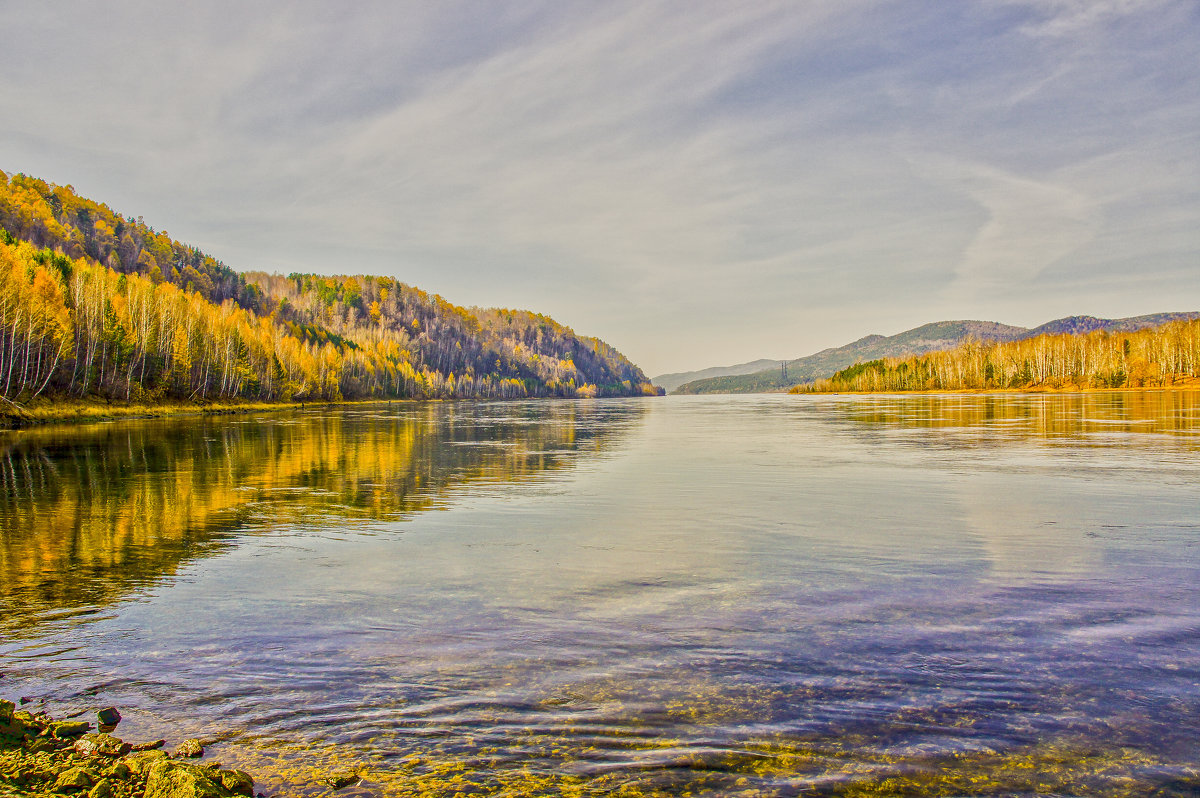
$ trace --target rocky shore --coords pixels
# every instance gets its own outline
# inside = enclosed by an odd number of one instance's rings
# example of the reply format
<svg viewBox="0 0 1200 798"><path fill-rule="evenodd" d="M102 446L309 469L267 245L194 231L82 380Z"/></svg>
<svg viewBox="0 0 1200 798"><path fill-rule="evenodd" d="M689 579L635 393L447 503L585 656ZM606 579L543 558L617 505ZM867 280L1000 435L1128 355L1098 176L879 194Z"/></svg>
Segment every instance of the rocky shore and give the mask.
<svg viewBox="0 0 1200 798"><path fill-rule="evenodd" d="M82 720L56 720L45 714L20 710L13 702L0 700L0 798L59 795L93 798L229 798L254 795L254 781L246 772L221 768L219 763L198 761L205 751L198 740L186 740L171 753L163 750L163 739L134 745L113 735L121 716L114 707L97 712L96 725Z"/></svg>

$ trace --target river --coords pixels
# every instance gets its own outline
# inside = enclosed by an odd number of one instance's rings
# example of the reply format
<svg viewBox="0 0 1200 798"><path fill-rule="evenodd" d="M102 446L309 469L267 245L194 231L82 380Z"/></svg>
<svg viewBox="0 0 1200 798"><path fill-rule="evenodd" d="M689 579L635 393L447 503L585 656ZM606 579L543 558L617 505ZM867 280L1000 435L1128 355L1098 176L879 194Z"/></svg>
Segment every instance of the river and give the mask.
<svg viewBox="0 0 1200 798"><path fill-rule="evenodd" d="M202 737L223 765L249 768L267 795L330 795L319 779L333 768L361 768L364 779L338 796L493 794L523 795L1198 794L1200 784L1200 393L1180 391L1042 395L739 396L493 403L414 403L38 428L0 435L0 695L63 715L115 704L125 715L117 733L127 739Z"/></svg>

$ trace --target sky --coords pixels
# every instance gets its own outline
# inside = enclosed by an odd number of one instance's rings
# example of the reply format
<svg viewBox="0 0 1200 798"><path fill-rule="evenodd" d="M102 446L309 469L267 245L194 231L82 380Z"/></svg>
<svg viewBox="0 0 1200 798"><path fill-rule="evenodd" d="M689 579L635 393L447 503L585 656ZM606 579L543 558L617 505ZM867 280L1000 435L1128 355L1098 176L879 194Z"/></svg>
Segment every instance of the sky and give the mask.
<svg viewBox="0 0 1200 798"><path fill-rule="evenodd" d="M796 358L873 333L889 335L937 319L979 319L1028 326L1075 313L1112 317L1200 309L1200 8L1196 0L763 0L272 3L0 2L0 168L63 184L200 248L237 270L389 275L465 306L529 308L616 346L651 375L768 358Z"/></svg>

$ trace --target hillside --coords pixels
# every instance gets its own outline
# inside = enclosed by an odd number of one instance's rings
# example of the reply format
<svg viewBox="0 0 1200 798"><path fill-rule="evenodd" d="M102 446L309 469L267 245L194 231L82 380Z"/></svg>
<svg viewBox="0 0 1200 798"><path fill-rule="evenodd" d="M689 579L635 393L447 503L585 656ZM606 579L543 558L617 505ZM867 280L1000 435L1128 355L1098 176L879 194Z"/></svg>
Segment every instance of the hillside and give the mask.
<svg viewBox="0 0 1200 798"><path fill-rule="evenodd" d="M785 390L797 385L828 377L856 363L921 354L951 349L969 340L984 342L1003 342L1023 340L1041 335L1103 330L1126 332L1157 326L1172 321L1200 318L1199 312L1180 313L1164 313L1119 319L1099 319L1088 316L1078 316L1055 320L1032 329L984 321L947 321L931 323L890 336L870 335L841 347L828 349L787 362L787 380L778 365L755 373L697 380L682 384L672 392L683 394L716 393L749 393Z"/></svg>
<svg viewBox="0 0 1200 798"><path fill-rule="evenodd" d="M876 392L960 390L1042 390L1192 386L1200 375L1200 319L1197 314L1162 314L1173 319L1160 324L1138 327L1138 319L1100 320L1084 317L1061 320L1042 327L1082 331L1052 332L1023 336L1017 340L982 343L973 339L954 348L917 356L884 358L855 364L815 383L794 387L791 392Z"/></svg>
<svg viewBox="0 0 1200 798"><path fill-rule="evenodd" d="M122 217L107 206L77 195L73 188L0 171L0 400L10 406L37 398L60 396L150 402L167 399L275 401L453 397L580 397L656 393L640 369L602 340L583 336L545 316L522 310L464 308L391 278L368 276L273 275L235 272L215 258L150 227L140 218Z"/></svg>

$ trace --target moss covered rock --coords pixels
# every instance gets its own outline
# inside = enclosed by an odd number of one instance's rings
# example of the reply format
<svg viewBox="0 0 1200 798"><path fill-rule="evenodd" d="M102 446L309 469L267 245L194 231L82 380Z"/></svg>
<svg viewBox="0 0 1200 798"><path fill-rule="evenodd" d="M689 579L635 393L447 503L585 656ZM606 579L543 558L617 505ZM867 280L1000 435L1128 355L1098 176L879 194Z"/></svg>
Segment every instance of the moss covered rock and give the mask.
<svg viewBox="0 0 1200 798"><path fill-rule="evenodd" d="M73 748L75 752L87 756L99 756L118 757L129 753L133 749L131 745L107 733L89 733L75 741Z"/></svg>
<svg viewBox="0 0 1200 798"><path fill-rule="evenodd" d="M174 755L178 757L201 757L204 753L204 749L202 743L196 739L186 739L175 750Z"/></svg>
<svg viewBox="0 0 1200 798"><path fill-rule="evenodd" d="M234 794L221 783L218 771L200 766L163 759L156 762L150 768L146 784L145 798L231 798Z"/></svg>
<svg viewBox="0 0 1200 798"><path fill-rule="evenodd" d="M97 781L96 775L80 767L72 767L60 773L54 783L53 788L54 792L73 792L92 787Z"/></svg>

